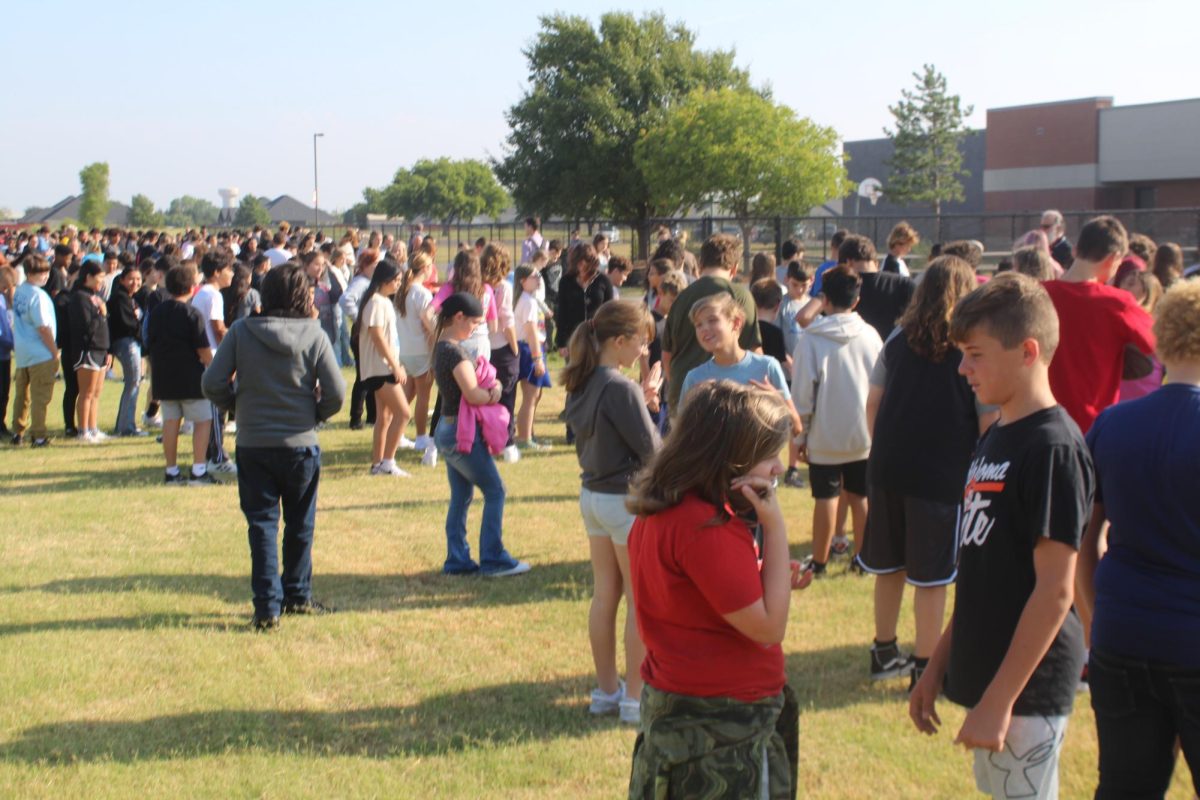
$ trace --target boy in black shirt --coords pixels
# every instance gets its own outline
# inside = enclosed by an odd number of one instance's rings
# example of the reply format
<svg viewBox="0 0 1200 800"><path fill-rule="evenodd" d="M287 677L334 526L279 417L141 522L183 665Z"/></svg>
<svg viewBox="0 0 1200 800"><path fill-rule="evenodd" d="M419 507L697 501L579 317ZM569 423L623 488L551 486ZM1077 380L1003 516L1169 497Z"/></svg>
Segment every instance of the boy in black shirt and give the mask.
<svg viewBox="0 0 1200 800"><path fill-rule="evenodd" d="M958 523L960 541L959 572L954 614L910 699L910 717L921 732L935 733L940 722L934 704L944 680L946 697L970 710L954 742L974 750L976 786L995 797L1057 798L1057 763L1084 656L1082 628L1072 605L1076 556L1092 503L1094 476L1091 458L1078 427L1054 399L1049 382L1049 366L1059 339L1058 320L1050 296L1033 278L1007 272L960 300L951 323L951 337L963 351L960 369L982 403L1000 406L1000 420L981 437L968 472Z"/></svg>

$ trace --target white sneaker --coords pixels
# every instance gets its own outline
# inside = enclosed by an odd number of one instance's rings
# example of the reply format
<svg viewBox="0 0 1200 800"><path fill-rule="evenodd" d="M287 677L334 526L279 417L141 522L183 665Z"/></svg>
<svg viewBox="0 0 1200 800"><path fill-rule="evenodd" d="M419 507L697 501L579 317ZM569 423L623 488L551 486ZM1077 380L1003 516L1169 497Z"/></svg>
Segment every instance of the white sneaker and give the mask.
<svg viewBox="0 0 1200 800"><path fill-rule="evenodd" d="M630 697L626 696L621 699L619 703L619 716L621 723L636 726L640 726L640 700L635 697Z"/></svg>
<svg viewBox="0 0 1200 800"><path fill-rule="evenodd" d="M434 443L431 436L426 435L419 435L415 440L413 446L414 449L424 451L435 444Z"/></svg>
<svg viewBox="0 0 1200 800"><path fill-rule="evenodd" d="M407 438L406 436L402 435L398 445L399 449L415 449L416 445L414 441Z"/></svg>
<svg viewBox="0 0 1200 800"><path fill-rule="evenodd" d="M519 561L513 566L507 569L489 573L484 573L484 577L493 578L521 575L530 571L531 565L527 562Z"/></svg>
<svg viewBox="0 0 1200 800"><path fill-rule="evenodd" d="M142 416L143 428L156 428L161 429L162 425L161 417L150 417L144 414Z"/></svg>
<svg viewBox="0 0 1200 800"><path fill-rule="evenodd" d="M224 428L224 433L227 434L236 435L237 431L237 426L236 421L230 420L232 421L227 422Z"/></svg>
<svg viewBox="0 0 1200 800"><path fill-rule="evenodd" d="M393 463L389 465L382 463L371 467L370 474L377 476L390 476L408 478L412 476L410 474Z"/></svg>
<svg viewBox="0 0 1200 800"><path fill-rule="evenodd" d="M436 467L438 462L438 453L436 447L431 445L425 449L421 462L422 466L431 467Z"/></svg>
<svg viewBox="0 0 1200 800"><path fill-rule="evenodd" d="M507 463L517 463L520 459L520 453L518 449L515 445L508 445L502 452L503 461Z"/></svg>
<svg viewBox="0 0 1200 800"><path fill-rule="evenodd" d="M107 434L99 430L94 430L89 432L85 436L85 442L96 444L101 443L105 441L109 438Z"/></svg>
<svg viewBox="0 0 1200 800"><path fill-rule="evenodd" d="M208 472L212 472L235 476L237 472L236 464L232 460L228 459L219 463L211 461L207 462L206 467Z"/></svg>
<svg viewBox="0 0 1200 800"><path fill-rule="evenodd" d="M589 712L594 715L604 715L618 712L621 702L625 699L625 682L620 680L618 688L613 694L607 694L598 687L592 690Z"/></svg>

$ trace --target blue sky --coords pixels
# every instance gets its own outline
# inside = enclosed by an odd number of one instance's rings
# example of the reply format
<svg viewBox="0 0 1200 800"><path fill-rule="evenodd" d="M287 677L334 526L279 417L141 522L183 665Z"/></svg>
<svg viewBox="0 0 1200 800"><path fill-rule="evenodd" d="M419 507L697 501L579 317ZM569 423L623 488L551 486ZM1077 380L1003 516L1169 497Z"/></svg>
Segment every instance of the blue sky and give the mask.
<svg viewBox="0 0 1200 800"><path fill-rule="evenodd" d="M29 205L48 205L78 190L78 170L99 159L111 164L111 198L126 201L140 191L161 205L186 193L220 203L215 190L226 185L269 196L285 193L312 202L312 133L326 133L319 145L322 208L345 208L360 200L362 187L385 185L396 169L424 157L484 158L501 153L506 128L503 112L522 95L527 73L521 50L537 35L539 15L560 12L596 17L606 10L661 11L695 31L701 49L733 49L756 84L770 84L777 100L852 139L880 137L901 90L912 85L911 73L929 61L948 77L950 88L976 108L971 123L982 127L986 108L1101 95L1125 105L1198 96L1196 43L1200 38L1200 3L1195 0L948 2L790 2L693 0L640 5L449 2L439 5L344 0L337 2L250 0L185 4L138 2L92 3L49 0L6 9L5 64L12 101L0 141L0 206L19 212Z"/></svg>

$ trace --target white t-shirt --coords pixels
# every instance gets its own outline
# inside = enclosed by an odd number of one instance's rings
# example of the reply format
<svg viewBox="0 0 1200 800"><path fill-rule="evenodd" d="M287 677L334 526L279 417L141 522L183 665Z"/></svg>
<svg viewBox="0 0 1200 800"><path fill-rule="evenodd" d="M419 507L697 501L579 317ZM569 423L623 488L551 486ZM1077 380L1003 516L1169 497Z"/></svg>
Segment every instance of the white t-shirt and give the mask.
<svg viewBox="0 0 1200 800"><path fill-rule="evenodd" d="M263 253L269 260L272 267L278 266L292 259L292 254L284 248L272 248Z"/></svg>
<svg viewBox="0 0 1200 800"><path fill-rule="evenodd" d="M546 336L544 317L534 296L527 292L523 292L518 300L514 309L514 321L519 341L527 341L527 323L532 322L536 327L539 342L544 345Z"/></svg>
<svg viewBox="0 0 1200 800"><path fill-rule="evenodd" d="M381 328L384 342L394 342L396 338L396 313L391 299L379 294L374 294L361 312L359 336L360 368L360 377L364 379L392 374L391 370L370 334L369 329L373 327Z"/></svg>
<svg viewBox="0 0 1200 800"><path fill-rule="evenodd" d="M211 348L215 351L219 345L211 322L216 321L224 322L224 301L220 292L212 283L205 283L191 299L191 305L198 310L205 323L205 331Z"/></svg>
<svg viewBox="0 0 1200 800"><path fill-rule="evenodd" d="M420 284L415 284L410 287L405 299L406 314L402 316L397 315L396 322L398 341L398 353L402 356L412 356L430 353L430 347L421 320L432 302L433 296L429 290Z"/></svg>

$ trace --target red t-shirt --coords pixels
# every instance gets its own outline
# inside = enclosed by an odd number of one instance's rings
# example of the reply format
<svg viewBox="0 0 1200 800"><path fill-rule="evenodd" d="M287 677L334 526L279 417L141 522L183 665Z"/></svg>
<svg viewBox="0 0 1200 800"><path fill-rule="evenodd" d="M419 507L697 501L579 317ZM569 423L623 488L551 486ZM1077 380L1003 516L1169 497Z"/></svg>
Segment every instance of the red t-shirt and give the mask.
<svg viewBox="0 0 1200 800"><path fill-rule="evenodd" d="M748 525L735 518L723 525L704 527L715 516L715 507L691 495L675 507L648 517L638 517L629 533L628 548L637 622L647 653L641 669L643 680L660 690L697 697L723 696L749 702L778 694L785 684L784 656L780 645L763 646L742 635L721 616L745 608L763 596L757 549Z"/></svg>
<svg viewBox="0 0 1200 800"><path fill-rule="evenodd" d="M1126 346L1132 344L1145 354L1152 354L1155 347L1151 316L1138 305L1129 292L1092 281L1076 282L1054 280L1043 283L1057 309L1060 325L1060 340L1049 370L1050 384L1055 397L1085 434L1100 412L1118 401Z"/></svg>

